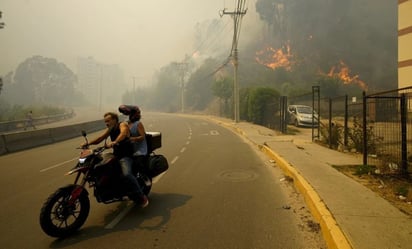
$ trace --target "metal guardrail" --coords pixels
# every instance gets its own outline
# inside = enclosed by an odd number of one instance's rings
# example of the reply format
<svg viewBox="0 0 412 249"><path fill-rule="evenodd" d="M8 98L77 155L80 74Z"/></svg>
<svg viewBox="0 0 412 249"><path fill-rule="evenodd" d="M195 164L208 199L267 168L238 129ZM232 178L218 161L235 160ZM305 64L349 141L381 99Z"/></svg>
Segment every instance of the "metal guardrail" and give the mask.
<svg viewBox="0 0 412 249"><path fill-rule="evenodd" d="M33 119L33 124L36 126L50 123L60 121L66 119L71 118L75 115L74 111L69 113L54 115L45 116L34 118ZM17 120L4 122L0 122L0 133L3 133L12 131L23 130L25 127L28 121L27 119L23 119L21 120Z"/></svg>

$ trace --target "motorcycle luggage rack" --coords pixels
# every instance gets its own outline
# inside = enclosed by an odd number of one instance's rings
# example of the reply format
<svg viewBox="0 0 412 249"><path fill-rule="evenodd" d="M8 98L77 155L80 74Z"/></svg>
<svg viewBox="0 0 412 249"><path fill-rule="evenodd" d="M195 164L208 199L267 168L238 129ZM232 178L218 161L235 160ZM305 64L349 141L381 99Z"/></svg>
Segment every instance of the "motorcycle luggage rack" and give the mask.
<svg viewBox="0 0 412 249"><path fill-rule="evenodd" d="M146 141L148 150L148 154L150 154L155 150L159 148L161 148L162 145L161 138L162 137L161 132L146 132Z"/></svg>

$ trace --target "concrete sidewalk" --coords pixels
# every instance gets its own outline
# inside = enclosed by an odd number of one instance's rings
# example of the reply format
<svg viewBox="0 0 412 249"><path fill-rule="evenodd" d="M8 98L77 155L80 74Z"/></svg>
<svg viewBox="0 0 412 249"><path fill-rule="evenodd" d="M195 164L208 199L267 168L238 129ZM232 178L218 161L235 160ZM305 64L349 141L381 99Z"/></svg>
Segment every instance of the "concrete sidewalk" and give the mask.
<svg viewBox="0 0 412 249"><path fill-rule="evenodd" d="M277 164L285 173L293 178L295 185L303 195L315 219L320 223L324 237L329 248L381 249L398 248L412 248L412 219L393 206L387 201L359 183L339 172L331 166L336 165L362 165L362 156L355 156L335 151L312 142L310 134L300 135L283 135L265 127L243 122L235 123L231 120L213 117L209 117L209 119L228 127L250 140L269 156L275 160Z"/></svg>

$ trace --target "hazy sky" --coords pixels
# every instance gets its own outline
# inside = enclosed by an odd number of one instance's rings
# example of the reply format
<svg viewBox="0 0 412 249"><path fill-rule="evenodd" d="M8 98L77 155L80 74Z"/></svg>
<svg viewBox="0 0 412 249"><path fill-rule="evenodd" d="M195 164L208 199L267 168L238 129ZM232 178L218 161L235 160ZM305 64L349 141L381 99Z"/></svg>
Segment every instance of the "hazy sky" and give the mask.
<svg viewBox="0 0 412 249"><path fill-rule="evenodd" d="M0 76L15 70L19 64L29 57L36 55L53 58L64 63L76 73L76 58L92 56L99 62L107 64L117 64L124 70L126 83L131 84L133 75L140 81L146 81L152 77L153 72L172 61L182 61L185 55L194 52L193 41L195 24L206 20L219 19L219 11L226 7L231 12L234 8L235 0L149 0L145 1L131 0L0 0L0 10L4 13L1 22L5 22L6 26L0 30ZM233 22L228 14L222 18L225 23L229 22L228 28L224 31L231 40L233 33ZM255 1L248 1L248 9L253 8ZM230 43L221 45L227 47L229 55L230 49ZM248 13L243 20L250 14Z"/></svg>

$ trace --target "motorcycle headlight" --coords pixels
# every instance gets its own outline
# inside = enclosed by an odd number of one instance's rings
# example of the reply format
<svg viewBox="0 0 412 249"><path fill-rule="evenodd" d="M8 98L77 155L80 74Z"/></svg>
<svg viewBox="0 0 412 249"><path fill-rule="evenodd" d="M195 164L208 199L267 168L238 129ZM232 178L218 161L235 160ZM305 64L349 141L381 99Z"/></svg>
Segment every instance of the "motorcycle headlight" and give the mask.
<svg viewBox="0 0 412 249"><path fill-rule="evenodd" d="M85 162L87 158L79 158L79 163L81 164L85 163Z"/></svg>

